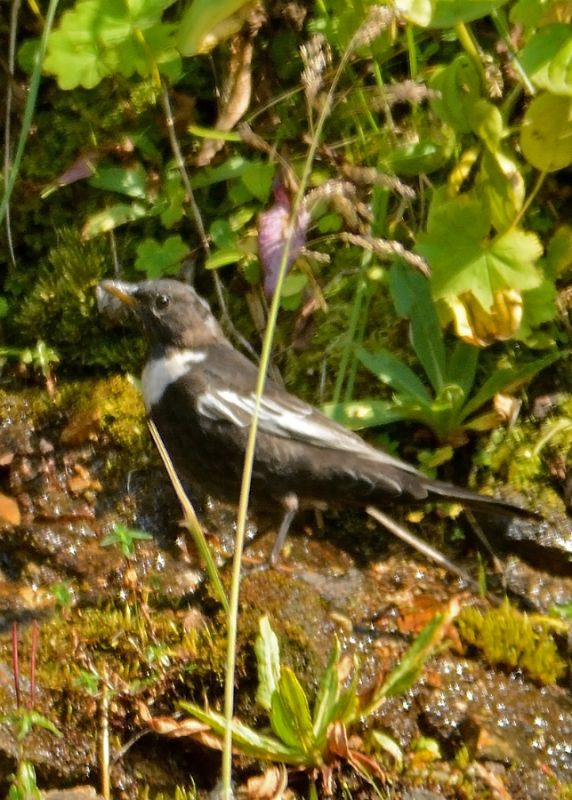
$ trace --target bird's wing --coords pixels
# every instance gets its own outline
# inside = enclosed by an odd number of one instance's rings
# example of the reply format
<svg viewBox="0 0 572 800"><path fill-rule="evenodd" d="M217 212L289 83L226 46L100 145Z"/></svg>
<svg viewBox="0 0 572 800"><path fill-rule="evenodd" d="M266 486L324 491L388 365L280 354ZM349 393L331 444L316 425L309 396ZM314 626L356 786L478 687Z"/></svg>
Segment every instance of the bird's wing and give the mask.
<svg viewBox="0 0 572 800"><path fill-rule="evenodd" d="M417 475L419 471L406 463L370 446L358 436L322 414L311 406L294 396L282 391L275 391L264 395L261 400L258 420L259 430L267 434L308 444L321 448L351 453L364 459L373 464L388 465ZM250 425L255 407L255 393L240 394L230 389L220 388L211 388L198 396L198 409L204 416L214 421L225 422L244 428Z"/></svg>

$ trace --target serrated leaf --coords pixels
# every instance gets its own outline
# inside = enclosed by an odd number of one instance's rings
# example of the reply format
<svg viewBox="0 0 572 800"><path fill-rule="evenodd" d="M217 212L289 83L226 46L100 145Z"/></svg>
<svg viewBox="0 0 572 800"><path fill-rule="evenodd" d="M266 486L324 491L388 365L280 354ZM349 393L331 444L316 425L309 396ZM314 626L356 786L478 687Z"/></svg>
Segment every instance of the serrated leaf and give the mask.
<svg viewBox="0 0 572 800"><path fill-rule="evenodd" d="M542 247L537 235L514 228L496 237L490 237L490 218L484 205L476 196L470 194L460 195L452 200L444 199L442 194L436 193L429 215L427 232L419 235L417 249L427 260L432 270L431 283L434 299L457 297L465 293L471 293L486 312L493 306L496 292L507 290L520 291L533 288L541 282L542 276L535 263L542 253Z"/></svg>
<svg viewBox="0 0 572 800"><path fill-rule="evenodd" d="M572 97L558 96L546 92L534 98L531 102L524 116L520 133L520 143L523 154L530 164L541 171L550 172L562 169L572 164L572 137L570 131L572 124Z"/></svg>
<svg viewBox="0 0 572 800"><path fill-rule="evenodd" d="M270 711L272 694L276 691L281 674L280 653L278 638L272 629L268 617L264 615L259 622L259 633L256 639L254 648L257 661L258 681L258 686L256 694L256 700L265 710Z"/></svg>
<svg viewBox="0 0 572 800"><path fill-rule="evenodd" d="M315 744L311 717L307 698L294 672L289 667L283 667L281 673L280 680L271 700L270 722L273 730L278 737L289 746L297 748L307 754L311 754Z"/></svg>
<svg viewBox="0 0 572 800"><path fill-rule="evenodd" d="M63 14L56 29L50 34L44 68L48 72L55 75L61 89L71 89L81 86L88 89L97 85L104 77L119 72L127 77L135 73L145 77L157 69L172 76L176 71L179 58L171 42L174 26L161 24L162 13L174 0L128 0L120 4L114 0L78 0L75 6Z"/></svg>

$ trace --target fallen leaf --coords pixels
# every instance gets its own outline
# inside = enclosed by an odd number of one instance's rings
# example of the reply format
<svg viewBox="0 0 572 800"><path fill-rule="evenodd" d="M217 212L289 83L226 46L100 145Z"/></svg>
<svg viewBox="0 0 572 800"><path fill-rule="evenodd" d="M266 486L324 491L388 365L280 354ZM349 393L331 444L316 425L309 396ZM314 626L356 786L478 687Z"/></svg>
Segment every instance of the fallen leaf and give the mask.
<svg viewBox="0 0 572 800"><path fill-rule="evenodd" d="M246 800L280 800L284 795L288 782L288 778L287 771L284 765L270 767L261 775L253 776L247 781L246 785L240 788L238 794L239 798Z"/></svg>

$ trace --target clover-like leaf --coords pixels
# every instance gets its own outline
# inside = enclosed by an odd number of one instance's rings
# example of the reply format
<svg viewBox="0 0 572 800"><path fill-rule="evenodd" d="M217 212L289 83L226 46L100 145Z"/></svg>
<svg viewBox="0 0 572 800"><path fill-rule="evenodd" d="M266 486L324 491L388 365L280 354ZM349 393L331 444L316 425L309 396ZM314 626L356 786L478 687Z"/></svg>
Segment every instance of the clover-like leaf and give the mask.
<svg viewBox="0 0 572 800"><path fill-rule="evenodd" d="M158 70L172 77L176 72L179 57L174 48L172 40L174 26L162 24L161 17L163 12L174 0L125 0L119 3L114 0L78 0L75 6L63 14L56 29L50 34L44 66L45 71L55 76L61 89L69 90L81 86L87 89L95 87L103 78L118 72L128 77L135 73L146 76Z"/></svg>
<svg viewBox="0 0 572 800"><path fill-rule="evenodd" d="M477 196L469 194L461 195L451 200L446 198L442 193L436 193L429 216L427 232L419 236L417 249L427 259L432 271L431 284L434 299L444 299L471 293L486 312L492 308L497 293L507 290L521 291L534 288L540 284L542 276L535 263L542 253L542 247L536 234L513 228L498 236L491 236L491 221L486 207Z"/></svg>
<svg viewBox="0 0 572 800"><path fill-rule="evenodd" d="M179 271L181 262L190 250L179 235L168 237L162 244L153 239L145 239L137 248L137 258L135 262L135 268L146 273L149 279L155 279L169 275L175 275Z"/></svg>

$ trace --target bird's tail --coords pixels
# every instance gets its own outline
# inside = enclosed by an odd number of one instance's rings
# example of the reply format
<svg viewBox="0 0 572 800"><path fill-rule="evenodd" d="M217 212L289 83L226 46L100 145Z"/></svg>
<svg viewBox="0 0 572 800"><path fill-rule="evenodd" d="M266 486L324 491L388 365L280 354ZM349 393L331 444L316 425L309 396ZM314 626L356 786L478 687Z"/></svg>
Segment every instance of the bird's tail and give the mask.
<svg viewBox="0 0 572 800"><path fill-rule="evenodd" d="M537 512L523 508L515 504L493 497L479 494L470 490L448 483L436 480L427 481L426 488L430 494L450 501L457 502L474 510L509 516L516 516L524 518L532 518L541 519L542 515Z"/></svg>

